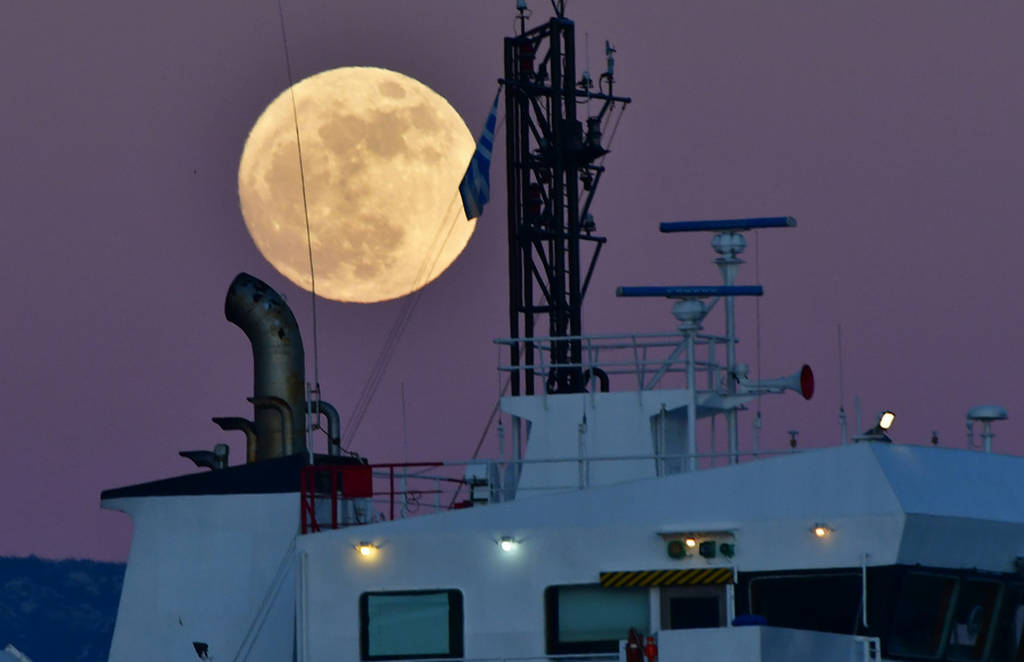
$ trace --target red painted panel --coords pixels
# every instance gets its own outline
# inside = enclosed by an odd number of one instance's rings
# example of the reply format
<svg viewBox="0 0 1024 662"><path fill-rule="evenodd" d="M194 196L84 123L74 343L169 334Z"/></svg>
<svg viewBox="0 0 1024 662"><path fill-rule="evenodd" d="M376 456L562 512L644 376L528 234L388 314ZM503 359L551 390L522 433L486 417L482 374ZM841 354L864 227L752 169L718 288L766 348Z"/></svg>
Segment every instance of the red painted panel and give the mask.
<svg viewBox="0 0 1024 662"><path fill-rule="evenodd" d="M360 465L358 466L346 466L341 468L341 491L344 498L371 498L373 493L371 467L367 465Z"/></svg>

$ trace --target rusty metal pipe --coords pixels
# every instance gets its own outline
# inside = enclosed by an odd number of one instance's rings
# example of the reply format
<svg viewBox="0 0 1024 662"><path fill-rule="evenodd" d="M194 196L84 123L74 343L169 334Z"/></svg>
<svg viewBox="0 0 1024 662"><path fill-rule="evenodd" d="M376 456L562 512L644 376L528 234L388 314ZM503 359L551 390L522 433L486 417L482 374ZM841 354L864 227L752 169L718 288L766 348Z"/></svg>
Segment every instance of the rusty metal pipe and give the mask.
<svg viewBox="0 0 1024 662"><path fill-rule="evenodd" d="M246 439L246 461L250 463L255 461L258 443L258 439L253 422L247 419L239 417L215 417L211 420L224 431L239 430L244 432Z"/></svg>
<svg viewBox="0 0 1024 662"><path fill-rule="evenodd" d="M292 312L280 295L264 282L246 273L240 273L232 282L226 295L224 310L226 319L241 328L251 342L254 361L254 425L257 439L253 462L305 452L304 427L305 397L304 354L300 332ZM278 405L256 405L255 401L265 398L276 398L283 402L287 411L277 414L274 410Z"/></svg>
<svg viewBox="0 0 1024 662"><path fill-rule="evenodd" d="M280 419L280 430L284 431L282 442L282 446L286 451L283 455L288 455L292 454L286 450L294 447L294 438L292 434L293 423L291 409L287 402L281 398L271 396L251 397L246 399L253 404L257 413L263 410L276 410Z"/></svg>

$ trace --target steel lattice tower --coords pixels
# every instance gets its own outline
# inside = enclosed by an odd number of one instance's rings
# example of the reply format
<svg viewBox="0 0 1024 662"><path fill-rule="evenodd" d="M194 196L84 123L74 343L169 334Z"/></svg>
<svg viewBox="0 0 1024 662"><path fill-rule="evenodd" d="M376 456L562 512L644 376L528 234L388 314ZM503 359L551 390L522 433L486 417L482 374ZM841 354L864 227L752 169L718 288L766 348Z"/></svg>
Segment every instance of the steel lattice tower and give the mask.
<svg viewBox="0 0 1024 662"><path fill-rule="evenodd" d="M587 380L581 354L582 304L601 248L606 239L593 233L594 225L589 209L604 168L594 162L608 152L602 145L602 124L615 106L624 107L630 99L612 96L614 51L607 45L608 69L599 78L596 92L588 75L576 80L574 22L564 17L564 8L556 4L556 16L541 26L526 31L524 16L520 15L521 34L504 41L507 167L510 335L514 339L533 338L538 316L547 315L549 342L512 344L511 391L513 395L534 394L538 361L549 367L545 388L550 393L582 392ZM580 121L577 110L589 107L588 100L599 104L599 112Z"/></svg>

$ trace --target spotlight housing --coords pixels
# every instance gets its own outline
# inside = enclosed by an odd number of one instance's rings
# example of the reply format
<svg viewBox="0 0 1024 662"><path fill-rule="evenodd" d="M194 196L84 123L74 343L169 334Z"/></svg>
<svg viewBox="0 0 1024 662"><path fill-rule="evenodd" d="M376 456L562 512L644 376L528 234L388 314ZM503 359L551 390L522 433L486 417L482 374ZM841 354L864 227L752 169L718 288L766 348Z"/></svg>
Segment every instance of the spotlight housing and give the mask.
<svg viewBox="0 0 1024 662"><path fill-rule="evenodd" d="M874 425L864 432L853 437L853 442L869 441L892 443L892 439L887 434L894 424L895 418L895 413L890 410L884 410L878 416Z"/></svg>
<svg viewBox="0 0 1024 662"><path fill-rule="evenodd" d="M510 536L503 536L498 541L498 545L503 552L509 553L514 551L518 547L519 543L516 539Z"/></svg>

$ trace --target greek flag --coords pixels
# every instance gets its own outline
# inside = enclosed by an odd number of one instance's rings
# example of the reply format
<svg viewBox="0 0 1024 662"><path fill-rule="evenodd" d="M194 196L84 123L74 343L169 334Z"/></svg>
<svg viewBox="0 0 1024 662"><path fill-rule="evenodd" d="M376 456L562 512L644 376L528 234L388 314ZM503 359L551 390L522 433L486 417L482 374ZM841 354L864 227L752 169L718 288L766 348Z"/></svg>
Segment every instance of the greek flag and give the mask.
<svg viewBox="0 0 1024 662"><path fill-rule="evenodd" d="M489 170L494 140L494 135L500 88L491 108L482 133L476 145L476 149L465 174L460 184L459 189L467 219L477 218L481 215L483 207L489 200Z"/></svg>

